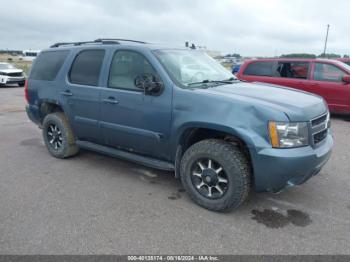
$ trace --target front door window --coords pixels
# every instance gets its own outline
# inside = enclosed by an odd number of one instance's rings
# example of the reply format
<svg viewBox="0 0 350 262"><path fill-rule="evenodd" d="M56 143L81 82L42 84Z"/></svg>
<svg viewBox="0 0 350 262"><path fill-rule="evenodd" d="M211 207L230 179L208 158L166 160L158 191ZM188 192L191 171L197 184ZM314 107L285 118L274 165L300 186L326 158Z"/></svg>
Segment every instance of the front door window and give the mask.
<svg viewBox="0 0 350 262"><path fill-rule="evenodd" d="M337 82L342 82L342 78L346 75L346 73L337 67L333 65L324 63L316 63L315 68L314 76L314 80L318 81Z"/></svg>
<svg viewBox="0 0 350 262"><path fill-rule="evenodd" d="M122 89L126 89L136 91L143 91L135 86L135 78L140 75L156 75L155 71L151 65L144 56L136 52L132 51L118 51L114 56L111 67L108 85L111 88Z"/></svg>

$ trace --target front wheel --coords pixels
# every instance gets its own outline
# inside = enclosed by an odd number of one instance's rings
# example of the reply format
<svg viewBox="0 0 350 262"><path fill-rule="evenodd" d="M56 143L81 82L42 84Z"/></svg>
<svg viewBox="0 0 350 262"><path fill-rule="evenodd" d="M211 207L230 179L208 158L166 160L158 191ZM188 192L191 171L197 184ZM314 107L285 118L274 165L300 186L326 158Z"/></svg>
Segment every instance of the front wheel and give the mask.
<svg viewBox="0 0 350 262"><path fill-rule="evenodd" d="M251 181L251 171L250 166L244 154L237 148L233 145L222 140L212 139L208 139L197 143L191 146L185 153L181 161L181 180L186 190L194 201L201 206L210 210L217 211L221 211L230 210L238 207L242 204L249 194Z"/></svg>

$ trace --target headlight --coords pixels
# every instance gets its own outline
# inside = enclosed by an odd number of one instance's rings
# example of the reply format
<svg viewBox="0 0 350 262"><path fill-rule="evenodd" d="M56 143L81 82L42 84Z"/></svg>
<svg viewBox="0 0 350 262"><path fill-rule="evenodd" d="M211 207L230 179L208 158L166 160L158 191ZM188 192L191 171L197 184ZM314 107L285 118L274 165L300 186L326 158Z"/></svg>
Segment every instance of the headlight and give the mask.
<svg viewBox="0 0 350 262"><path fill-rule="evenodd" d="M308 127L307 122L277 122L269 121L269 130L270 140L273 148L289 148L306 146L309 144Z"/></svg>

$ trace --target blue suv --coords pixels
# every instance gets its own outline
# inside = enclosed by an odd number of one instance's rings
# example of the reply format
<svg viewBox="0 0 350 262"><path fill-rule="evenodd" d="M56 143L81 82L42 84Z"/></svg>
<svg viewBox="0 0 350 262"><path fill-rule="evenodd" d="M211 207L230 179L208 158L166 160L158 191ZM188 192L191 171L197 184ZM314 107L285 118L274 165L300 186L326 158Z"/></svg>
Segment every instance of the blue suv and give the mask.
<svg viewBox="0 0 350 262"><path fill-rule="evenodd" d="M259 83L247 83L237 80L231 73L202 51L184 48L170 48L137 41L120 39L99 39L91 42L59 43L41 52L33 64L29 78L26 84L25 93L28 103L26 110L29 118L41 128L47 149L54 157L65 158L75 155L82 148L125 159L154 168L174 171L175 177L180 178L186 191L196 203L208 209L218 211L237 208L247 197L250 190L276 192L287 187L301 184L318 173L330 157L333 141L329 128L330 124L328 108L323 99L315 95L283 87Z"/></svg>

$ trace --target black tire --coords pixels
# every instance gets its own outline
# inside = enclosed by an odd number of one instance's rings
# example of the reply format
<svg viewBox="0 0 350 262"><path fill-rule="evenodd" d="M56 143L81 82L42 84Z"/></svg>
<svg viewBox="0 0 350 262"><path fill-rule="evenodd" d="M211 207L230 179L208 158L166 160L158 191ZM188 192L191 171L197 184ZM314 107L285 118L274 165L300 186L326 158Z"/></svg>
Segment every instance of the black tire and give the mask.
<svg viewBox="0 0 350 262"><path fill-rule="evenodd" d="M212 139L207 139L199 142L193 145L185 152L181 162L180 176L184 187L192 199L199 205L207 209L214 211L228 211L239 207L246 199L248 197L251 186L251 168L244 154L237 148L233 145L222 140ZM220 180L226 180L226 184L220 184L220 193L216 188L210 189L210 197L204 194L208 194L210 185L202 184L204 182L206 183L203 170L201 165L201 174L196 174L196 176L201 175L201 177L197 178L192 174L196 173L193 168L197 168L197 164L203 160L201 159L210 159L218 166L220 166L223 173L224 178L220 177ZM199 185L195 185L195 179L202 179ZM214 189L219 197L214 197L214 192L212 196ZM201 185L202 185L200 189L196 187ZM220 169L219 167L216 171Z"/></svg>
<svg viewBox="0 0 350 262"><path fill-rule="evenodd" d="M42 131L45 144L48 150L52 156L59 158L67 158L77 154L79 149L75 142L75 137L68 121L64 113L59 112L49 114L44 118ZM55 137L51 135L53 130L56 134ZM56 131L56 126L58 131Z"/></svg>
<svg viewBox="0 0 350 262"><path fill-rule="evenodd" d="M20 87L24 87L25 86L25 82L19 82L18 85Z"/></svg>

